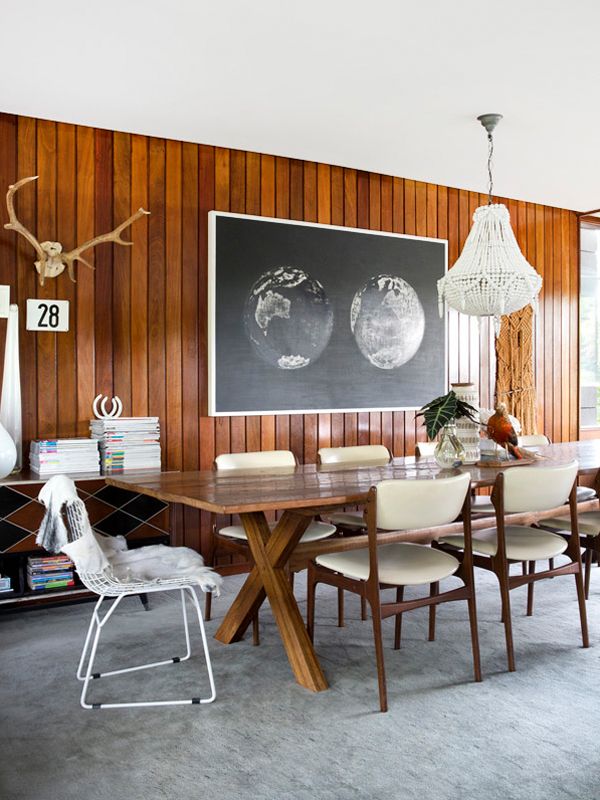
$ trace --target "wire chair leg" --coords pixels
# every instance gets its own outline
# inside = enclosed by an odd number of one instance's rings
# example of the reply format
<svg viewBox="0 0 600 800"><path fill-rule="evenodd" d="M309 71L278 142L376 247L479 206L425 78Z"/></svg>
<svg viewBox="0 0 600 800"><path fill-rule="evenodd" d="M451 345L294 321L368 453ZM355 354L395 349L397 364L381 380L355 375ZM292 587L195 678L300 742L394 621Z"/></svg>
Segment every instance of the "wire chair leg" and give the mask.
<svg viewBox="0 0 600 800"><path fill-rule="evenodd" d="M192 586L181 587L182 608L187 648L187 654L183 657L178 657L128 668L101 673L93 673L93 666L102 630L123 598L130 595L125 594L118 596L102 619L98 615L99 602L96 607L87 635L81 662L92 638L91 650L84 678L80 702L82 707L86 709L96 709L167 706L205 704L213 702L216 696L215 686L207 640L200 605ZM179 662L188 659L191 654L191 649L187 611L185 603L185 591L189 591L193 603L198 615L198 619L207 669L211 692L208 698L195 697L182 700L114 703L87 703L87 691L91 680Z"/></svg>
<svg viewBox="0 0 600 800"><path fill-rule="evenodd" d="M210 656L204 624L203 620L202 613L196 593L193 588L189 587L190 594L197 612L205 658L211 691L210 697L199 700L201 704L212 703L216 697L216 692Z"/></svg>
<svg viewBox="0 0 600 800"><path fill-rule="evenodd" d="M189 659L191 655L191 646L190 639L189 628L185 598L185 591L182 587L181 594L182 610L184 625L186 644L186 655L181 658L180 661L184 661Z"/></svg>
<svg viewBox="0 0 600 800"><path fill-rule="evenodd" d="M87 632L76 674L78 680L82 681L84 680L83 669L91 638L95 623L99 623L98 612L102 603L105 598L105 595L101 595L95 605Z"/></svg>

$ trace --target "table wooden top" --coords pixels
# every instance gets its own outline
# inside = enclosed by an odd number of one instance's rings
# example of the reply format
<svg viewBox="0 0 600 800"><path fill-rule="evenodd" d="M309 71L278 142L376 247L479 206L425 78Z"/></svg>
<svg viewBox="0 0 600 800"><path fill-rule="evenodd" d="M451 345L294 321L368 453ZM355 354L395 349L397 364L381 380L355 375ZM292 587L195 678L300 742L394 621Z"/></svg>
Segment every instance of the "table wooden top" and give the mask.
<svg viewBox="0 0 600 800"><path fill-rule="evenodd" d="M363 466L350 465L320 466L310 464L293 467L227 471L217 472L213 470L154 473L105 477L107 484L148 495L166 502L178 503L217 513L229 514L246 512L356 504L365 503L369 488L382 480L403 478L416 479L430 479L454 474L454 470L441 470L432 458L395 458L391 463ZM541 457L533 466L539 468L578 460L580 474L594 474L600 467L600 440L588 440L527 449L538 453ZM470 473L474 487L492 486L500 469L470 465L459 468Z"/></svg>

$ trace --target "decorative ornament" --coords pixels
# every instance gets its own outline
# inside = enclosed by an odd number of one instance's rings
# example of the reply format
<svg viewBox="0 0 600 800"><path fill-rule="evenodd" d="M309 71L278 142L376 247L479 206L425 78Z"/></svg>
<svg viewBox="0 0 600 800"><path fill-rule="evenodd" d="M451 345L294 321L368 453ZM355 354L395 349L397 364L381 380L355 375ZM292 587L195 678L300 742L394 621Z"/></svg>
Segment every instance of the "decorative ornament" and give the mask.
<svg viewBox="0 0 600 800"><path fill-rule="evenodd" d="M18 308L16 304L10 304L6 337L2 389L0 403L0 422L14 442L16 455L12 466L18 469L22 468L22 417L19 348Z"/></svg>
<svg viewBox="0 0 600 800"><path fill-rule="evenodd" d="M142 216L151 213L141 208L112 231L95 237L70 251L63 253L63 247L60 242L44 241L40 243L36 237L22 225L17 218L14 206L14 195L22 186L32 181L37 180L38 176L31 176L20 180L16 183L9 186L6 199L9 218L9 222L4 225L5 229L13 230L21 235L30 243L37 253L38 258L35 262L36 269L39 274L40 285L44 285L46 277L54 278L67 269L70 279L76 283L74 269L75 261L80 261L91 269L95 268L83 258L81 252L104 242L111 242L125 246L132 246L134 242L121 240L121 232Z"/></svg>
<svg viewBox="0 0 600 800"><path fill-rule="evenodd" d="M93 410L94 416L98 419L108 419L120 417L123 410L123 403L117 395L111 399L111 409L109 412L106 407L109 398L100 394L93 400Z"/></svg>
<svg viewBox="0 0 600 800"><path fill-rule="evenodd" d="M535 312L537 308L537 298L542 285L542 278L528 262L520 250L511 226L509 212L505 205L493 203L493 182L492 171L493 145L493 131L503 115L495 114L485 114L477 118L487 131L488 145L488 205L477 208L473 216L474 223L459 258L445 276L438 281L438 293L440 316L444 313L444 303L464 314L480 317L493 316L496 336L500 333L501 316L517 311L530 304Z"/></svg>
<svg viewBox="0 0 600 800"><path fill-rule="evenodd" d="M464 463L469 464L477 463L480 459L480 427L477 419L477 415L473 415L474 418L464 416L456 419L456 435L465 450L465 456ZM479 409L479 393L477 387L472 383L452 383L451 388L459 400L467 404L472 408Z"/></svg>

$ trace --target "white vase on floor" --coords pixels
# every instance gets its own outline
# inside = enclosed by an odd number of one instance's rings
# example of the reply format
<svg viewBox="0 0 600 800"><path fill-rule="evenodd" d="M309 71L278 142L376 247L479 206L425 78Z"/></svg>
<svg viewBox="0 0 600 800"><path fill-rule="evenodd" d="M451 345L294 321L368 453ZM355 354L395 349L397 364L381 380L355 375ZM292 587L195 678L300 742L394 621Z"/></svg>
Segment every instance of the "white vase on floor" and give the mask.
<svg viewBox="0 0 600 800"><path fill-rule="evenodd" d="M19 351L18 305L11 303L8 316L5 350L2 389L0 403L0 422L14 444L16 455L10 471L16 466L19 470L22 465L22 419Z"/></svg>
<svg viewBox="0 0 600 800"><path fill-rule="evenodd" d="M456 434L465 450L465 463L470 464L477 463L480 459L480 435L479 426L466 418L461 418L456 421ZM479 396L477 388L473 383L455 383L450 386L455 393L459 400L467 403L472 406L477 410L479 409Z"/></svg>

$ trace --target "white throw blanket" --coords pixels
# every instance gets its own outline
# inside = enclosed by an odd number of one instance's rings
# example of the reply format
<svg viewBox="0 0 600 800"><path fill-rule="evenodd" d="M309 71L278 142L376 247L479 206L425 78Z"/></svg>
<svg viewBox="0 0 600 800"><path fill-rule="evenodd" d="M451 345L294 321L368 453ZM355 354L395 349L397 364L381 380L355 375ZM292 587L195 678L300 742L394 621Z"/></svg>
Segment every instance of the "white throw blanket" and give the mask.
<svg viewBox="0 0 600 800"><path fill-rule="evenodd" d="M128 550L126 539L122 536L106 536L94 531L91 526L83 502L79 499L73 481L65 476L54 476L44 485L38 497L47 510L36 539L37 544L52 553L63 552L73 561L78 573L104 573L119 582L140 581L150 583L173 578L185 578L200 585L202 589L219 595L222 582L221 576L210 568L205 566L201 555L188 547L170 547L159 544ZM62 515L64 504L78 510L82 528L81 537L70 543Z"/></svg>

